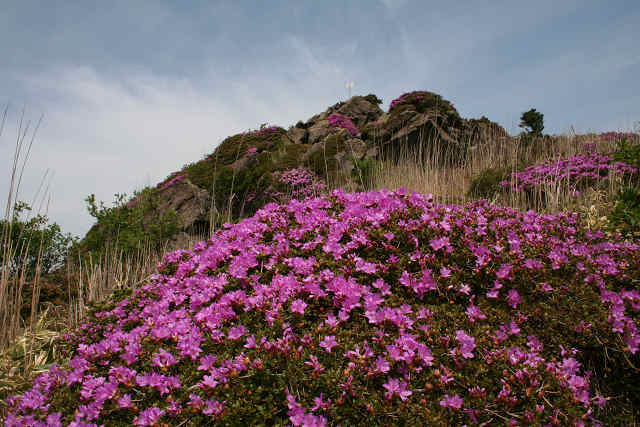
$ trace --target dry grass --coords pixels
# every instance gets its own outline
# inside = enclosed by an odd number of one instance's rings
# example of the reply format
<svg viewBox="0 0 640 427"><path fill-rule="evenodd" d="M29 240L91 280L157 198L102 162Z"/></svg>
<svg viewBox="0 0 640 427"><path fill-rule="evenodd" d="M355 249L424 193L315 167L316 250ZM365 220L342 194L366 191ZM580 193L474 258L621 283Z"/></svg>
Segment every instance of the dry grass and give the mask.
<svg viewBox="0 0 640 427"><path fill-rule="evenodd" d="M22 298L22 291L28 279L24 261L22 270L14 271L15 260L25 260L30 247L13 247L12 231L15 204L18 200L23 173L42 117L35 127L31 140L28 145L24 144L29 131L30 122L24 122L24 109L19 123L11 170L9 190L7 198L4 220L0 229L0 350L6 348L12 341L26 326L20 314L23 305ZM42 243L40 242L40 250L36 268L36 274L32 281L33 290L32 307L37 306L38 301ZM0 130L0 137L2 137L8 111L8 107L4 109ZM34 326L36 313L32 311L28 328ZM46 197L46 191L41 197L41 207ZM39 198L37 193L35 199Z"/></svg>
<svg viewBox="0 0 640 427"><path fill-rule="evenodd" d="M462 165L442 167L437 160L442 153L437 151L427 158L420 158L414 153L403 151L398 162L388 160L375 170L370 189L395 189L403 187L416 192L433 194L436 201L443 203L463 203L474 200L466 196L472 181L480 172L489 168L505 168L514 173L529 165L545 163L561 158L570 157L588 152L594 145L599 152L612 151L615 147L614 143L600 140L597 135L569 135L535 139L527 143L519 138L495 137L485 141L472 141L470 154ZM595 188L590 188L577 195L572 194L566 181L555 184L545 185L527 195L522 192L506 191L496 196L491 203L507 206L524 211L531 209L546 213L554 213L576 211L591 215L588 223L598 227L607 223L600 220L612 207L609 201L622 186L627 183L621 176L610 175L610 179Z"/></svg>

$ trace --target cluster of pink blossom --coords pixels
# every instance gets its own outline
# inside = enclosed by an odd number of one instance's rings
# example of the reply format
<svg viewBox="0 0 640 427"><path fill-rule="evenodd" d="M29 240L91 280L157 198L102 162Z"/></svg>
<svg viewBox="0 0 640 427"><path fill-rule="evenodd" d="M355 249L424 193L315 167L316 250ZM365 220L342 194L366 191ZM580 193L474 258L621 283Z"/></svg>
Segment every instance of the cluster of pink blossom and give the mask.
<svg viewBox="0 0 640 427"><path fill-rule="evenodd" d="M285 130L282 127L273 125L275 126L264 127L258 130L254 131L246 132L250 134L262 137L267 137L280 133Z"/></svg>
<svg viewBox="0 0 640 427"><path fill-rule="evenodd" d="M633 140L640 140L640 134L627 132L626 133L611 131L604 133L600 134L600 139L608 141L616 141L624 139Z"/></svg>
<svg viewBox="0 0 640 427"><path fill-rule="evenodd" d="M503 187L510 187L515 191L524 191L545 185L556 185L560 184L567 185L572 194L579 194L578 188L581 184L595 182L607 179L611 172L634 175L638 172L636 168L626 163L614 161L610 153L604 154L592 151L587 153L568 158L561 158L551 162L527 167L523 171L512 173L511 179L500 183Z"/></svg>
<svg viewBox="0 0 640 427"><path fill-rule="evenodd" d="M258 151L258 148L254 146L255 147L250 147L246 152L246 157L250 157L249 158L254 156L257 155Z"/></svg>
<svg viewBox="0 0 640 427"><path fill-rule="evenodd" d="M280 184L275 187L272 184L266 191L267 195L280 203L285 203L292 199L302 200L308 197L314 197L326 193L327 189L325 182L311 171L305 168L295 168L283 172L277 171L272 174L273 178Z"/></svg>
<svg viewBox="0 0 640 427"><path fill-rule="evenodd" d="M171 186L175 183L183 179L187 174L180 174L180 172L172 172L166 180L156 185L156 187L159 191L163 191ZM128 201L125 205L130 208L136 206L140 199L139 196Z"/></svg>
<svg viewBox="0 0 640 427"><path fill-rule="evenodd" d="M174 184L180 181L186 177L186 174L179 174L179 172L176 172L171 175L173 176L169 179L163 182L158 184L157 187L160 191L162 191L168 188Z"/></svg>
<svg viewBox="0 0 640 427"><path fill-rule="evenodd" d="M423 98L425 96L421 94L416 94L413 92L408 92L410 93L405 93L403 94L399 97L393 100L390 104L389 111L390 111L397 105L402 102L407 100L411 97L417 99Z"/></svg>
<svg viewBox="0 0 640 427"><path fill-rule="evenodd" d="M496 420L511 425L581 425L597 420L593 417L606 400L591 387L590 374L580 362L579 343L593 339L587 324L597 319L599 339L611 348L611 355L638 353L640 294L633 284L640 269L640 247L628 242L606 240L604 234L579 228L577 214L541 215L531 211L525 213L479 201L463 206L434 204L431 196L401 190L348 194L336 189L329 197L293 200L287 205L268 204L255 215L236 224L227 224L207 241L167 254L149 283L97 313L75 333L65 337L74 349L67 367L54 366L35 380L28 392L10 398L6 425L94 426L108 419L135 425L183 424L189 419L205 423L220 420L234 424L256 407L248 400L229 411L233 399L249 399L253 378L261 378L278 408L269 408L263 414L286 414L293 426L326 426L337 418L350 425L364 423L367 417L387 418L390 423L406 414L429 425L426 409L436 423L486 425ZM553 325L546 314L559 305L567 310L580 306Z"/></svg>
<svg viewBox="0 0 640 427"><path fill-rule="evenodd" d="M357 135L358 131L354 124L348 116L336 113L331 113L328 117L331 126L338 127L345 129L353 136Z"/></svg>

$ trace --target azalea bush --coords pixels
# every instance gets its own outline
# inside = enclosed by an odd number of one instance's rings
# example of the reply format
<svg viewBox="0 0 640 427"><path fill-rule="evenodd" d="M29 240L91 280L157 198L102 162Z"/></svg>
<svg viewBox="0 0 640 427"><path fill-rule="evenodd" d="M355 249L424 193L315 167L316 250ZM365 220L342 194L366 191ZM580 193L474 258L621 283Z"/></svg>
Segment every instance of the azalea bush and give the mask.
<svg viewBox="0 0 640 427"><path fill-rule="evenodd" d="M636 174L634 183L624 188L620 189L613 199L614 204L614 208L608 217L611 223L619 229L624 235L634 235L640 238L640 180ZM632 165L637 169L640 168L640 136L632 134L624 134L612 135L609 132L608 137L615 138L617 148L613 155L616 161L623 162Z"/></svg>
<svg viewBox="0 0 640 427"><path fill-rule="evenodd" d="M624 139L638 141L640 141L640 134L636 133L628 132L621 132L609 131L611 132L606 132L599 135L600 139L607 141L618 141Z"/></svg>
<svg viewBox="0 0 640 427"><path fill-rule="evenodd" d="M155 187L162 191L172 186L176 183L183 180L186 176L186 173L174 172L164 181L160 183Z"/></svg>
<svg viewBox="0 0 640 427"><path fill-rule="evenodd" d="M626 133L623 137L614 139L616 143L616 149L613 153L614 160L632 165L637 169L640 168L640 135L628 137Z"/></svg>
<svg viewBox="0 0 640 427"><path fill-rule="evenodd" d="M502 187L510 187L515 191L526 191L546 185L566 185L573 194L578 193L580 189L586 186L607 180L611 172L621 175L637 175L639 169L629 164L614 160L611 153L602 154L595 151L586 153L568 158L560 158L547 163L530 166L519 172L512 173L510 179L501 182Z"/></svg>
<svg viewBox="0 0 640 427"><path fill-rule="evenodd" d="M328 117L331 126L338 127L345 129L353 136L355 136L358 134L358 130L348 116L336 113L331 113Z"/></svg>
<svg viewBox="0 0 640 427"><path fill-rule="evenodd" d="M227 225L191 249L168 253L149 283L134 291L119 291L110 300L96 306L85 324L59 342L66 359L37 378L27 392L10 398L6 425L203 425L207 424L323 426L328 425L627 425L633 422L632 410L640 407L640 336L638 332L640 248L632 243L608 239L601 233L580 228L578 214L543 215L475 202L464 206L434 204L431 196L399 190L349 194L336 190L328 197L293 200L286 205L268 204L251 218Z"/></svg>
<svg viewBox="0 0 640 427"><path fill-rule="evenodd" d="M284 171L277 171L272 174L272 178L273 182L266 191L266 194L278 203L286 203L293 199L301 200L313 196L317 196L327 192L327 187L325 182L311 171L305 168L297 168Z"/></svg>

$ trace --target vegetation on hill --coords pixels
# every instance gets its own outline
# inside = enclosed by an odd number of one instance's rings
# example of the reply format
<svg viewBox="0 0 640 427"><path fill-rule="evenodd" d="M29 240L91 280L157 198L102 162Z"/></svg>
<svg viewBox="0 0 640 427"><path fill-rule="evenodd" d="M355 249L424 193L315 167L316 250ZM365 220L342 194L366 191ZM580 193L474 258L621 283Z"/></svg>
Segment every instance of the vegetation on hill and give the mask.
<svg viewBox="0 0 640 427"><path fill-rule="evenodd" d="M635 133L542 137L542 113L522 113L532 131L514 138L488 119L461 119L451 103L428 91L414 91L393 100L388 113L381 113L376 95L353 98L287 130L275 125L228 137L210 154L129 198L118 193L111 209L88 196L88 210L97 222L82 242L72 245L73 263L62 252L38 253L32 271L55 274L18 277L15 270L0 276L4 302L26 284L31 310L13 311L11 325L23 326L26 333L0 353L0 417L9 425L198 425L215 422L228 425L425 425L587 425L630 425L639 421L640 221L640 137ZM31 228L68 249L71 241L39 219ZM178 236L180 249L163 254L167 244ZM38 312L40 288L51 302ZM48 297L52 280L61 284L54 298ZM455 162L441 162L454 152L463 153ZM197 209L209 210L209 218L198 218Z"/></svg>

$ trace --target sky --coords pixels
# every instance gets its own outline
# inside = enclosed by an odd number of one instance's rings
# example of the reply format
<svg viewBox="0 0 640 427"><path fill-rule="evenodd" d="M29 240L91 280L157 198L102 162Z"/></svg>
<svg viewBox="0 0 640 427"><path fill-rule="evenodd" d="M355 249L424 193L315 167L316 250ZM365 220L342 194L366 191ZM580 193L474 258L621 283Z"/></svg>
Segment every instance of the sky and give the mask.
<svg viewBox="0 0 640 427"><path fill-rule="evenodd" d="M485 116L503 126L511 135L519 134L519 115L533 107L544 115L544 133L557 134L636 130L640 122L640 1L509 0L453 2L419 0L171 1L62 1L0 0L0 108L8 113L0 139L0 202L6 204L20 120L26 130L25 143L33 142L17 197L37 207L65 231L82 237L94 222L83 201L90 193L110 206L116 193L130 194L209 154L227 136L261 127L262 122L287 128L349 98L346 82L354 82L351 95L377 94L386 112L391 101L406 92L427 89L451 101L464 119Z"/></svg>

